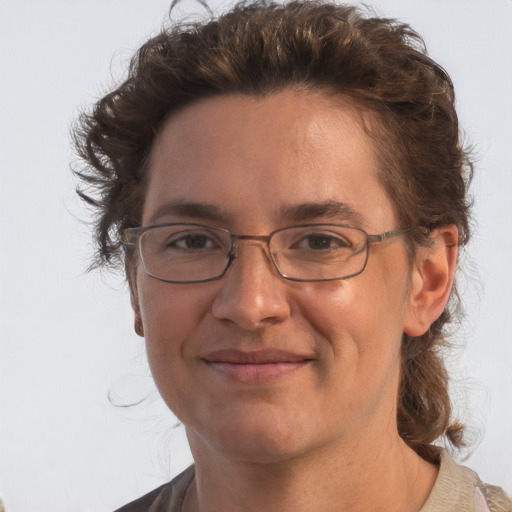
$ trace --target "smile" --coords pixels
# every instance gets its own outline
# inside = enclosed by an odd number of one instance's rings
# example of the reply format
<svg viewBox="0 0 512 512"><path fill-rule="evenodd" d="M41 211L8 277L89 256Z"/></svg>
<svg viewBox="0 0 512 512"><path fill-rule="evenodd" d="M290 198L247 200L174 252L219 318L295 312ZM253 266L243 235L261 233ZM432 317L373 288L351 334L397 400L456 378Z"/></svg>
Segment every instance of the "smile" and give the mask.
<svg viewBox="0 0 512 512"><path fill-rule="evenodd" d="M261 384L283 378L308 365L313 361L310 357L285 351L274 350L270 350L251 352L245 352L234 350L220 350L208 354L203 360L209 368L225 377L239 382L255 384Z"/></svg>

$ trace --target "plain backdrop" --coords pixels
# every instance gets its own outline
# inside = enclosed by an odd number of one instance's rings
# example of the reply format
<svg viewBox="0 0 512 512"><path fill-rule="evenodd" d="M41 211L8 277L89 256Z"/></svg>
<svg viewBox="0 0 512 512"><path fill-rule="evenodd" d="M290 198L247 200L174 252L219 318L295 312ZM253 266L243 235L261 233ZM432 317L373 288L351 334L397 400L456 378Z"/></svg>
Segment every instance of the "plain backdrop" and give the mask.
<svg viewBox="0 0 512 512"><path fill-rule="evenodd" d="M170 2L161 0L0 0L0 436L0 493L9 512L107 512L163 483L191 462L184 433L156 395L145 361L143 341L134 334L127 290L120 275L86 272L92 251L88 212L76 197L69 165L73 158L69 142L69 126L80 110L95 101L122 73L133 51L163 24ZM381 13L411 23L425 38L431 55L448 69L455 83L460 120L469 139L475 144L478 162L473 191L475 198L475 236L462 263L467 265L462 292L468 316L456 335L457 346L449 363L454 375L453 393L459 415L469 424L475 450L465 463L477 470L482 478L512 491L512 338L509 325L512 314L512 152L512 34L512 2L508 0L379 0L371 4ZM199 6L186 0L175 13L202 12ZM147 399L135 407L113 407L107 396L118 406Z"/></svg>

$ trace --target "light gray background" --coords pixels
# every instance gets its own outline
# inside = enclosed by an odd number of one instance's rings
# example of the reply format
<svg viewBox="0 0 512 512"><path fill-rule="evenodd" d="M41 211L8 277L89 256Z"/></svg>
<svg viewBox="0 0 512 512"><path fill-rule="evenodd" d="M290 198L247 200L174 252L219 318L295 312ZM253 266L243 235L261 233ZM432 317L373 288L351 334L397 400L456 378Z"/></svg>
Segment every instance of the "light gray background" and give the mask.
<svg viewBox="0 0 512 512"><path fill-rule="evenodd" d="M107 512L169 479L191 461L182 429L155 395L146 365L142 341L133 332L127 290L120 276L84 273L92 249L87 225L88 213L74 196L74 183L69 171L69 127L80 106L91 104L121 71L135 48L161 25L168 8L168 0L0 0L0 337L0 491L9 512ZM460 414L471 425L471 434L481 443L466 463L478 471L483 479L512 490L512 342L509 325L512 314L512 221L512 99L512 2L508 0L382 0L372 3L381 13L408 21L425 37L432 56L447 68L455 82L461 121L480 158L473 190L476 200L477 231L469 250L472 258L463 293L469 315L458 332L457 341L467 347L454 352L455 393ZM107 398L109 391L119 403L134 401L154 392L142 405L127 409L112 407ZM181 11L200 10L186 1Z"/></svg>

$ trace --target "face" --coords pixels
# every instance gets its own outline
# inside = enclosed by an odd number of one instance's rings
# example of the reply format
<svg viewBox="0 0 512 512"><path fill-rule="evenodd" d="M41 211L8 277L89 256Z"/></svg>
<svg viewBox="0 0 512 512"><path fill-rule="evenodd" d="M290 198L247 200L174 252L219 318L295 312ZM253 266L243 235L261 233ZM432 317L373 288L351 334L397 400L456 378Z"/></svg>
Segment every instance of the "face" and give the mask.
<svg viewBox="0 0 512 512"><path fill-rule="evenodd" d="M237 257L223 278L212 282L189 284L169 284L150 277L137 265L134 305L140 333L144 333L151 370L161 395L186 428L193 452L212 452L240 460L275 461L384 435L395 434L396 401L399 378L399 352L408 300L409 264L404 238L398 237L371 246L366 270L357 277L341 281L293 282L280 277L270 262L264 245L256 242L242 243ZM266 235L276 229L300 223L356 224L371 234L399 228L394 209L377 177L378 161L353 107L317 94L286 91L263 98L234 95L204 100L182 110L167 121L152 150L142 225L171 222L198 222L249 235Z"/></svg>

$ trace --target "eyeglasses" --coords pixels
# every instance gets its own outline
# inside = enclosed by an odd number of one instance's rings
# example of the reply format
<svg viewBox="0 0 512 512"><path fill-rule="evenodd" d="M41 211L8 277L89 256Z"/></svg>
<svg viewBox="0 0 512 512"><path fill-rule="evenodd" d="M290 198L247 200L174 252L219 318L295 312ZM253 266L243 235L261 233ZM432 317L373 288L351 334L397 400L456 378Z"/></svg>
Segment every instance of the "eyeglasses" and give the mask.
<svg viewBox="0 0 512 512"><path fill-rule="evenodd" d="M325 281L347 279L358 275L366 268L370 244L380 242L405 233L415 228L388 231L380 234L370 235L362 229L354 226L333 224L305 224L279 229L266 236L257 236L236 234L221 228L192 223L171 223L126 229L121 235L126 248L138 246L140 260L146 274L159 280L172 283L196 283L216 280L223 277L237 256L241 242L248 240L258 241L266 245L270 259L277 271L283 278L294 281Z"/></svg>

